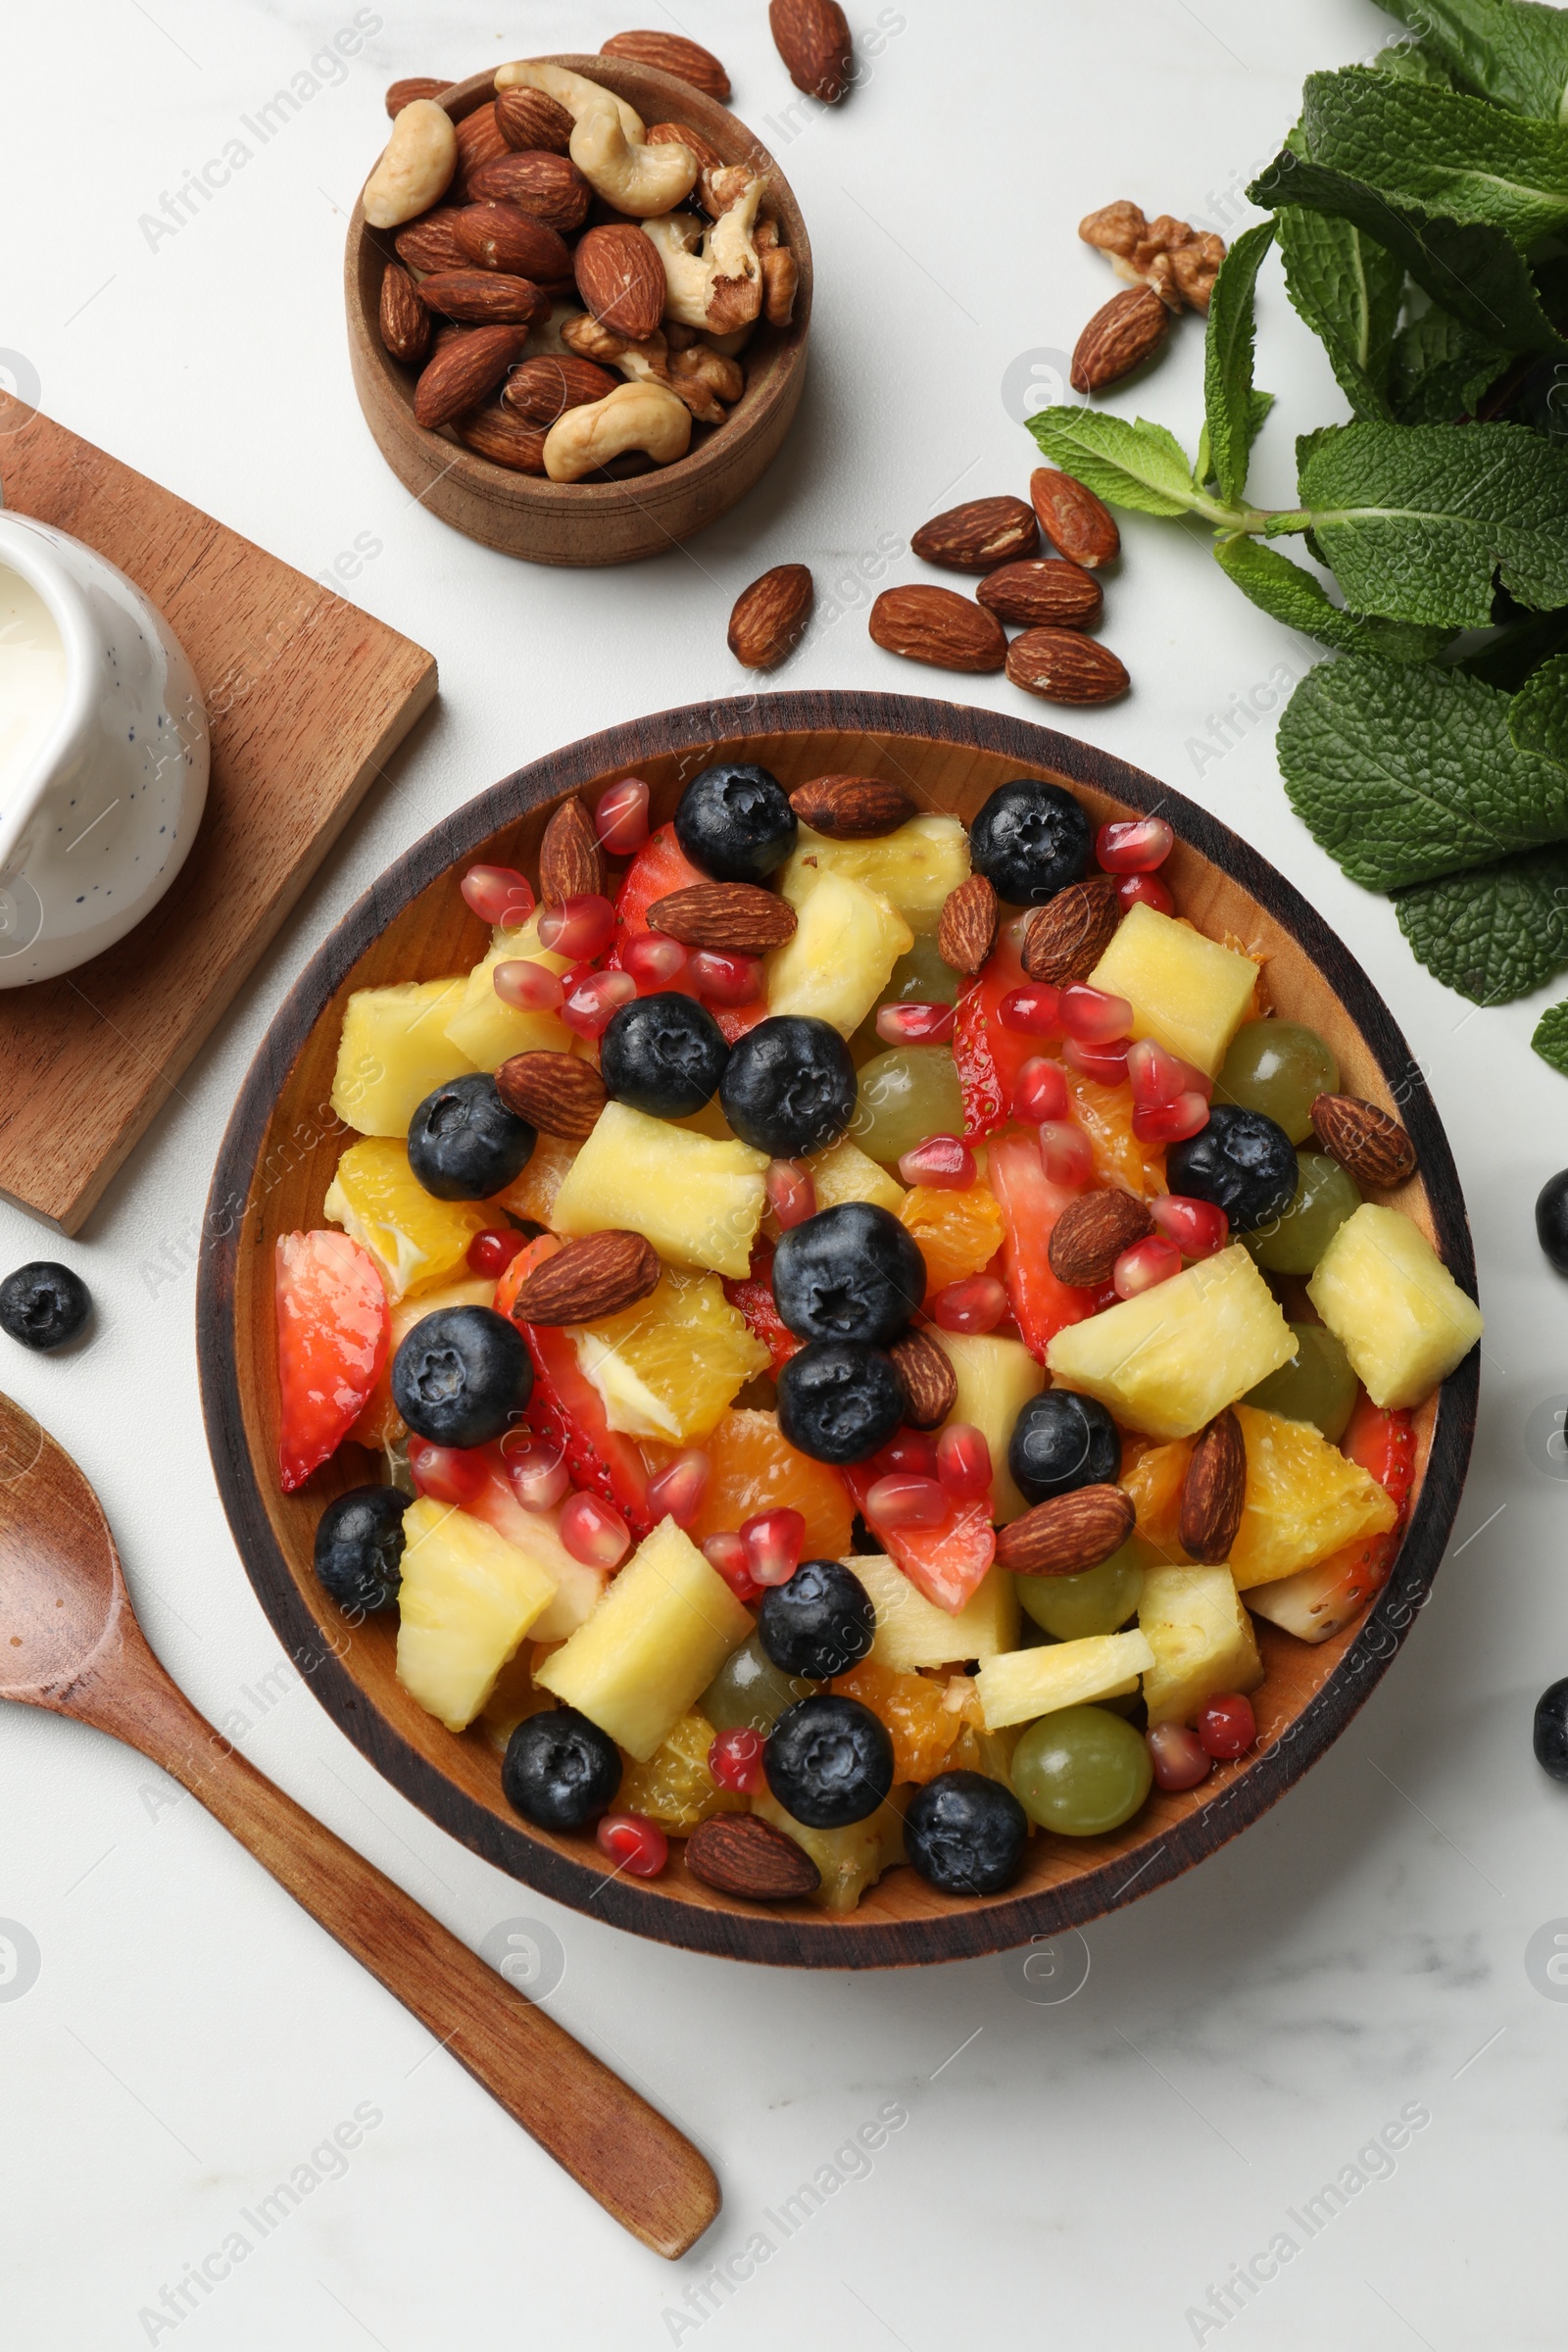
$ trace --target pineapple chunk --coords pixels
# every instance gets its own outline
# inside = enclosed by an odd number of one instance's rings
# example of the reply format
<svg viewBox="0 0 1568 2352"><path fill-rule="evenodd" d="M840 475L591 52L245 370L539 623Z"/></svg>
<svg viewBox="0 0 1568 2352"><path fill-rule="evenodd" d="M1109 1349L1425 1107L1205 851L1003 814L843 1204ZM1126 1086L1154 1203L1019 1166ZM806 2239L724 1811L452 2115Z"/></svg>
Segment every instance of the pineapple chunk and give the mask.
<svg viewBox="0 0 1568 2352"><path fill-rule="evenodd" d="M1000 1527L1020 1516L1029 1506L1007 1470L1007 1446L1022 1406L1044 1387L1046 1375L1040 1363L1020 1342L989 1335L966 1335L943 1331L940 1336L941 1346L953 1363L957 1382L956 1398L949 1422L969 1423L981 1430L989 1446L993 1468L993 1520Z"/></svg>
<svg viewBox="0 0 1568 2352"><path fill-rule="evenodd" d="M616 1811L636 1813L656 1822L671 1836L685 1837L703 1821L717 1813L748 1810L746 1795L716 1784L707 1763L714 1739L714 1728L697 1711L684 1714L649 1760L631 1764L625 1772L616 1798Z"/></svg>
<svg viewBox="0 0 1568 2352"><path fill-rule="evenodd" d="M858 1028L880 997L897 960L912 947L913 936L906 922L877 892L835 870L823 873L799 908L799 925L792 939L768 958L764 983L768 1014L812 1016L827 1021L847 1038Z"/></svg>
<svg viewBox="0 0 1568 2352"><path fill-rule="evenodd" d="M469 971L461 1003L446 1024L446 1037L479 1068L492 1072L514 1054L536 1050L570 1051L574 1035L554 1013L525 1011L503 1001L494 990L494 973L500 962L523 960L537 963L556 976L570 968L569 959L539 947L538 940L539 909L520 928L510 932L496 927L486 956Z"/></svg>
<svg viewBox="0 0 1568 2352"><path fill-rule="evenodd" d="M1219 1692L1249 1692L1263 1681L1263 1670L1251 1625L1227 1566L1147 1567L1139 1609L1139 1626L1154 1655L1153 1667L1145 1670L1143 1688L1150 1725L1172 1721L1194 1724L1205 1700Z"/></svg>
<svg viewBox="0 0 1568 2352"><path fill-rule="evenodd" d="M713 1678L722 1661L754 1631L753 1619L722 1579L672 1519L663 1520L611 1584L592 1616L536 1673L537 1683L585 1714L639 1761L649 1759Z"/></svg>
<svg viewBox="0 0 1568 2352"><path fill-rule="evenodd" d="M826 873L834 873L859 882L888 901L915 933L935 932L947 895L969 876L968 837L962 822L952 816L928 814L915 817L889 835L865 841L834 841L801 826L796 848L778 879L781 892L799 910Z"/></svg>
<svg viewBox="0 0 1568 2352"><path fill-rule="evenodd" d="M851 1201L862 1201L881 1206L898 1216L906 1196L905 1187L848 1139L808 1160L813 1179L817 1210Z"/></svg>
<svg viewBox="0 0 1568 2352"><path fill-rule="evenodd" d="M1212 1077L1217 1072L1232 1039L1251 1008L1258 968L1249 957L1211 940L1185 923L1140 903L1130 909L1090 977L1090 985L1128 1000L1133 1007L1132 1036L1151 1038Z"/></svg>
<svg viewBox="0 0 1568 2352"><path fill-rule="evenodd" d="M1063 1708L1136 1691L1138 1676L1155 1667L1155 1654L1144 1633L1131 1631L1014 1650L981 1663L975 1685L988 1731L994 1732Z"/></svg>
<svg viewBox="0 0 1568 2352"><path fill-rule="evenodd" d="M974 1659L983 1660L1016 1647L1019 1633L1019 1611L1012 1577L1002 1568L991 1568L962 1609L955 1614L929 1601L892 1560L879 1555L852 1555L843 1561L869 1594L875 1611L875 1637L869 1656L872 1663L900 1673Z"/></svg>
<svg viewBox="0 0 1568 2352"><path fill-rule="evenodd" d="M440 1201L420 1185L409 1165L406 1144L392 1137L369 1136L346 1150L323 1200L323 1214L370 1253L381 1272L390 1301L452 1281L466 1264L468 1246L493 1220L483 1205L466 1201Z"/></svg>
<svg viewBox="0 0 1568 2352"><path fill-rule="evenodd" d="M902 1813L890 1798L864 1820L837 1830L813 1830L796 1820L765 1789L753 1797L750 1809L792 1839L808 1853L820 1872L820 1884L808 1899L835 1913L855 1910L862 1892L889 1867L906 1861Z"/></svg>
<svg viewBox="0 0 1568 2352"><path fill-rule="evenodd" d="M608 1104L554 1198L553 1230L567 1237L612 1228L640 1232L665 1259L740 1279L749 1273L752 1245L765 1202L766 1155L740 1143L717 1143L615 1102Z"/></svg>
<svg viewBox="0 0 1568 2352"><path fill-rule="evenodd" d="M513 1215L548 1227L552 1224L556 1199L580 1147L574 1142L540 1133L528 1161L520 1175L496 1198L498 1203Z"/></svg>
<svg viewBox="0 0 1568 2352"><path fill-rule="evenodd" d="M1189 1437L1295 1355L1298 1343L1269 1288L1243 1245L1237 1244L1153 1288L1057 1333L1049 1344L1046 1362L1057 1385L1096 1396L1127 1426L1162 1440Z"/></svg>
<svg viewBox="0 0 1568 2352"><path fill-rule="evenodd" d="M1466 1356L1485 1329L1480 1308L1463 1293L1415 1222L1398 1210L1364 1202L1336 1232L1306 1289L1326 1327L1343 1343L1351 1365L1375 1404L1384 1408L1410 1408L1421 1402Z"/></svg>
<svg viewBox="0 0 1568 2352"><path fill-rule="evenodd" d="M1391 1530L1398 1513L1393 1498L1372 1475L1326 1441L1310 1423L1291 1420L1242 1404L1235 1408L1246 1446L1247 1475L1245 1510L1228 1564L1241 1592L1312 1566L1350 1543Z"/></svg>
<svg viewBox="0 0 1568 2352"><path fill-rule="evenodd" d="M754 1336L741 1313L728 1302L717 1277L667 1269L655 1292L644 1300L599 1322L576 1327L572 1333L579 1365L603 1398L612 1430L684 1446L708 1438L739 1390L772 1363L768 1348Z"/></svg>
<svg viewBox="0 0 1568 2352"><path fill-rule="evenodd" d="M426 1096L455 1076L472 1072L475 1062L446 1035L446 1023L457 1011L466 982L460 977L356 991L348 998L330 1100L332 1108L346 1124L368 1136L406 1137L414 1111Z"/></svg>
<svg viewBox="0 0 1568 2352"><path fill-rule="evenodd" d="M519 1502L507 1477L496 1471L473 1502L471 1511L542 1568L554 1586L553 1598L529 1631L534 1642L564 1642L593 1613L608 1581L608 1571L581 1562L567 1551L559 1535L563 1505L548 1511L529 1511Z"/></svg>
<svg viewBox="0 0 1568 2352"><path fill-rule="evenodd" d="M396 1673L415 1701L454 1732L461 1732L483 1709L503 1666L552 1600L556 1588L542 1566L481 1520L424 1496L406 1512Z"/></svg>

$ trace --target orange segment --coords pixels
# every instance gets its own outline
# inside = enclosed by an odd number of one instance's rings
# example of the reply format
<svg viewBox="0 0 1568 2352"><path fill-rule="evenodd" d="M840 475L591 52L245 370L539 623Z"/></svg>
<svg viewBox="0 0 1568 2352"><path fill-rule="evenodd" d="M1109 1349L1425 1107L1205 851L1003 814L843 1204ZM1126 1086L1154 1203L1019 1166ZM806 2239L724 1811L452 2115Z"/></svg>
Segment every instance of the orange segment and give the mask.
<svg viewBox="0 0 1568 2352"><path fill-rule="evenodd" d="M580 1147L574 1143L541 1133L524 1170L497 1199L500 1203L514 1216L548 1227L555 1200Z"/></svg>
<svg viewBox="0 0 1568 2352"><path fill-rule="evenodd" d="M1167 1190L1163 1149L1142 1144L1132 1132L1132 1101L1130 1087L1108 1087L1062 1064L1070 1107L1090 1141L1100 1178L1148 1200Z"/></svg>
<svg viewBox="0 0 1568 2352"><path fill-rule="evenodd" d="M411 1169L405 1143L400 1138L368 1136L344 1152L323 1204L323 1213L369 1252L380 1268L390 1301L454 1279L465 1266L470 1241L497 1220L490 1203L440 1200L424 1189Z"/></svg>
<svg viewBox="0 0 1568 2352"><path fill-rule="evenodd" d="M1193 1447L1188 1440L1149 1447L1130 1469L1124 1469L1121 1483L1136 1504L1136 1533L1171 1563L1184 1563L1188 1556L1180 1544L1179 1528L1182 1492Z"/></svg>
<svg viewBox="0 0 1568 2352"><path fill-rule="evenodd" d="M741 1313L728 1301L717 1277L669 1267L650 1298L616 1314L572 1330L580 1367L602 1395L611 1429L678 1446L704 1441L745 1383L770 1366L769 1350L754 1336Z"/></svg>
<svg viewBox="0 0 1568 2352"><path fill-rule="evenodd" d="M1004 1221L1000 1206L989 1189L978 1183L962 1190L916 1187L908 1193L898 1214L915 1240L926 1262L929 1287L933 1292L985 1268L1004 1242Z"/></svg>
<svg viewBox="0 0 1568 2352"><path fill-rule="evenodd" d="M750 1517L765 1509L786 1506L800 1510L808 1521L802 1556L837 1558L849 1553L853 1515L849 1494L835 1470L799 1453L781 1437L774 1413L744 1408L728 1410L721 1416L706 1446L712 1467L701 1509L689 1532L699 1545L710 1535L736 1530Z"/></svg>

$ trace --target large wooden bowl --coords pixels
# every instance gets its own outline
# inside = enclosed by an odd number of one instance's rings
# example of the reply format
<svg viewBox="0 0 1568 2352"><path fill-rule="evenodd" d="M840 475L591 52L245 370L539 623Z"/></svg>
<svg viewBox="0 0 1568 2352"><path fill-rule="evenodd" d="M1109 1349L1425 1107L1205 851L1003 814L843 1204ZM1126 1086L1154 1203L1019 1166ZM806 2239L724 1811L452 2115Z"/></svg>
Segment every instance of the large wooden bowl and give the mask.
<svg viewBox="0 0 1568 2352"><path fill-rule="evenodd" d="M457 1739L412 1702L394 1679L395 1624L371 1619L350 1633L312 1569L314 1525L330 1495L376 1473L354 1446L292 1498L278 1492L272 1267L275 1236L321 1223L323 1196L348 1135L327 1107L343 1005L352 988L462 972L482 954L488 935L461 900L453 868L474 859L532 867L545 819L559 799L635 772L651 783L656 820L667 818L685 779L721 757L760 760L790 788L824 772L863 772L902 780L923 804L970 818L995 786L1018 774L1061 780L1077 792L1097 820L1158 808L1179 837L1167 870L1181 907L1213 935L1230 932L1268 956L1268 983L1278 1008L1322 1032L1338 1054L1345 1089L1398 1111L1417 1147L1422 1174L1396 1197L1430 1235L1461 1285L1474 1293L1472 1245L1451 1154L1420 1071L1389 1011L1354 959L1298 892L1237 836L1164 785L1081 742L1010 717L900 696L790 693L681 710L589 738L500 782L425 835L340 922L279 1009L248 1074L218 1159L201 1263L198 1311L205 1417L217 1477L241 1554L270 1621L332 1718L398 1789L475 1852L552 1896L632 1931L706 1951L772 1963L844 1968L943 1960L1005 1948L1094 1918L1176 1877L1257 1818L1336 1739L1394 1656L1430 1589L1453 1521L1471 1445L1478 1386L1474 1352L1418 1416L1418 1468L1410 1522L1391 1579L1366 1622L1314 1648L1258 1622L1268 1680L1258 1695L1259 1748L1190 1794L1158 1793L1116 1835L1080 1840L1036 1836L1016 1886L993 1900L947 1900L906 1868L895 1869L845 1918L804 1904L765 1908L731 1902L691 1879L678 1857L657 1883L606 1876L591 1842L529 1830L502 1799L499 1756L475 1733Z"/></svg>
<svg viewBox="0 0 1568 2352"><path fill-rule="evenodd" d="M532 562L582 566L619 564L658 554L698 532L729 510L757 481L782 445L804 390L813 269L806 226L791 189L767 151L735 116L691 85L648 67L595 56L562 55L546 60L599 81L631 104L648 123L678 120L703 135L727 163L745 163L771 175L767 202L799 266L799 285L792 323L782 330L760 322L745 351L746 390L721 427L695 426L691 451L677 463L623 481L556 483L500 466L466 447L449 428L433 433L416 423L413 412L414 373L391 359L380 339L377 318L383 269L395 255L395 232L370 229L357 199L345 253L345 297L352 371L360 403L377 445L399 478L432 513L480 543ZM493 71L454 84L439 101L458 122L494 97Z"/></svg>

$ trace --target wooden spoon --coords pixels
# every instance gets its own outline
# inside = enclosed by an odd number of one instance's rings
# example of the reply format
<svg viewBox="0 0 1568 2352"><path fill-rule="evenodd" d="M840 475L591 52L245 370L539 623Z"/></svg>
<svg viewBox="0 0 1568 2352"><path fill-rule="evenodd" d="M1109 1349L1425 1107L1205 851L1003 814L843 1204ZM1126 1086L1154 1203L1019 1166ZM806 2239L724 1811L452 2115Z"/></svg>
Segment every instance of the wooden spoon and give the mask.
<svg viewBox="0 0 1568 2352"><path fill-rule="evenodd" d="M715 2176L699 2151L662 2115L350 1847L270 1784L196 1712L153 1654L134 1616L114 1542L97 1497L76 1464L22 1407L0 1395L0 1696L81 1720L132 1745L177 1779L336 1939L379 1980L539 2143L631 2233L668 2260L680 2257L715 2219L721 2201Z"/></svg>

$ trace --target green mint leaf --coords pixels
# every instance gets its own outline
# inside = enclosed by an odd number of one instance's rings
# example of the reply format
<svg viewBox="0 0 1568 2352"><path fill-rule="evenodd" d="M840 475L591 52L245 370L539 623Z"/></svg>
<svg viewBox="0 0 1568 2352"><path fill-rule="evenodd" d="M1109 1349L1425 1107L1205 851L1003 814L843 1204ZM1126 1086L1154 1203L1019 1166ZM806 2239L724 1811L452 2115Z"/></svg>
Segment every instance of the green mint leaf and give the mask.
<svg viewBox="0 0 1568 2352"><path fill-rule="evenodd" d="M1321 430L1298 441L1298 491L1318 544L1351 610L1452 627L1490 625L1494 570L1521 603L1538 610L1568 603L1568 453L1522 426L1506 424L1405 427L1364 421ZM1300 526L1287 515L1271 525L1276 530Z"/></svg>
<svg viewBox="0 0 1568 2352"><path fill-rule="evenodd" d="M1568 966L1568 848L1554 846L1422 884L1396 894L1396 908L1400 928L1417 958L1441 982L1478 1004L1499 1004L1529 994Z"/></svg>
<svg viewBox="0 0 1568 2352"><path fill-rule="evenodd" d="M1210 504L1194 486L1193 469L1179 444L1165 427L1140 419L1135 424L1107 413L1072 407L1044 409L1028 418L1028 426L1045 456L1109 504L1160 516L1207 510Z"/></svg>
<svg viewBox="0 0 1568 2352"><path fill-rule="evenodd" d="M1376 55L1372 62L1373 70L1402 79L1447 88L1453 87L1451 75L1445 66L1416 42L1396 42Z"/></svg>
<svg viewBox="0 0 1568 2352"><path fill-rule="evenodd" d="M1533 1050L1544 1060L1561 1074L1568 1075L1568 1002L1549 1007L1542 1015L1531 1040Z"/></svg>
<svg viewBox="0 0 1568 2352"><path fill-rule="evenodd" d="M1568 655L1560 653L1533 672L1512 699L1509 710L1509 732L1515 745L1522 753L1538 755L1568 767Z"/></svg>
<svg viewBox="0 0 1568 2352"><path fill-rule="evenodd" d="M1554 612L1533 614L1497 631L1491 639L1457 664L1470 675L1507 694L1515 694L1535 671L1560 652L1568 649L1568 608Z"/></svg>
<svg viewBox="0 0 1568 2352"><path fill-rule="evenodd" d="M1532 0L1379 0L1380 6L1420 34L1424 47L1442 59L1454 75L1476 92L1514 113L1553 122L1568 120L1568 14L1558 7L1530 4Z"/></svg>
<svg viewBox="0 0 1568 2352"><path fill-rule="evenodd" d="M1391 349L1397 321L1404 276L1403 266L1348 220L1287 205L1276 216L1287 289L1294 308L1322 342L1339 384L1358 416L1387 419L1391 414L1387 388Z"/></svg>
<svg viewBox="0 0 1568 2352"><path fill-rule="evenodd" d="M1210 297L1205 343L1204 381L1205 424L1213 472L1222 498L1236 505L1244 495L1252 434L1252 374L1255 329L1255 287L1259 267L1274 238L1274 221L1268 220L1245 231L1232 245L1220 267Z"/></svg>
<svg viewBox="0 0 1568 2352"><path fill-rule="evenodd" d="M1334 605L1317 579L1275 549L1249 537L1218 537L1214 546L1215 561L1245 595L1272 617L1342 652L1366 654L1384 660L1423 662L1431 661L1448 640L1446 631L1350 613Z"/></svg>
<svg viewBox="0 0 1568 2352"><path fill-rule="evenodd" d="M1508 699L1454 669L1405 664L1352 656L1314 667L1298 687L1280 721L1276 752L1292 805L1313 836L1352 880L1383 892L1482 864L1507 855L1568 838L1568 772L1518 749L1508 735Z"/></svg>
<svg viewBox="0 0 1568 2352"><path fill-rule="evenodd" d="M1275 404L1276 395L1254 389L1249 395L1248 445L1250 450ZM1206 421L1200 431L1198 458L1193 470L1193 480L1196 487L1202 490L1215 478Z"/></svg>
<svg viewBox="0 0 1568 2352"><path fill-rule="evenodd" d="M1479 400L1509 363L1506 349L1480 336L1436 304L1399 330L1394 344L1390 398L1396 420L1404 425L1451 423L1474 412Z"/></svg>
<svg viewBox="0 0 1568 2352"><path fill-rule="evenodd" d="M1554 125L1502 113L1479 98L1354 68L1309 75L1303 91L1302 126L1310 160L1376 189L1391 201L1464 220L1492 222L1522 247L1568 222L1568 135Z"/></svg>

